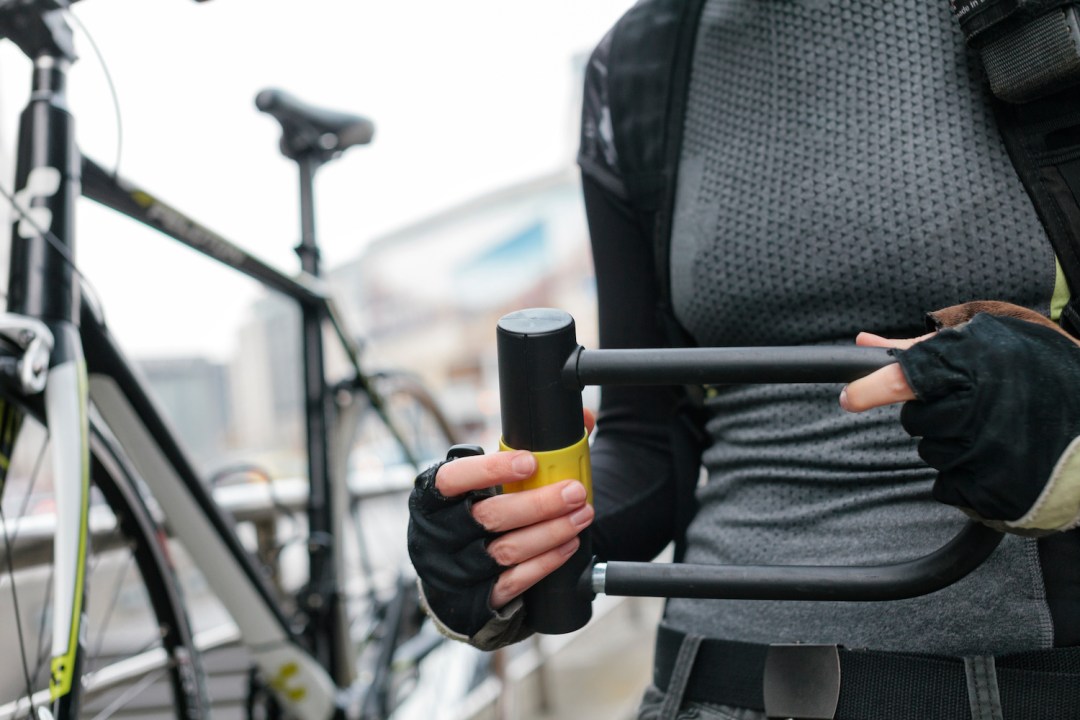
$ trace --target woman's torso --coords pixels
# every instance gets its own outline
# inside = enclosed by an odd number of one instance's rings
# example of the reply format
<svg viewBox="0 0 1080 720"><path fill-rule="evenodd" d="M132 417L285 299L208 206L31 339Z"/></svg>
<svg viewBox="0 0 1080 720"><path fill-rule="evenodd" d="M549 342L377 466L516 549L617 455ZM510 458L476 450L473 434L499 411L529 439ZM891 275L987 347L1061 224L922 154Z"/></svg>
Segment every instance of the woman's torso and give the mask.
<svg viewBox="0 0 1080 720"><path fill-rule="evenodd" d="M774 0L709 0L699 28L686 114L672 242L672 297L676 315L700 345L849 344L860 329L894 337L920 334L924 312L971 299L1001 299L1047 311L1055 280L1054 259L1047 239L999 138L977 66L967 53L945 0L799 2ZM909 559L942 546L966 521L958 511L935 503L929 495L933 474L920 460L893 407L853 416L838 409L838 385L718 387L710 401L712 446L704 456L710 479L700 492L701 509L690 529L687 562L758 564L882 564ZM858 647L962 654L1049 646L1054 638L1036 541L1010 536L987 564L955 586L923 598L882 604L671 600L668 622L707 635L757 642L826 642Z"/></svg>

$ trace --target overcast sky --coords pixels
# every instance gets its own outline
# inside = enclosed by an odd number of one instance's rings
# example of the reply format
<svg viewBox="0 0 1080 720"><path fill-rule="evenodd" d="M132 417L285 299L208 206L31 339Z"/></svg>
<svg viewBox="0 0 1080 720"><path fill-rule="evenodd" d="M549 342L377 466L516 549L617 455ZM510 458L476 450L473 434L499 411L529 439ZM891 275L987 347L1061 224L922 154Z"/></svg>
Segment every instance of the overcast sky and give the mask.
<svg viewBox="0 0 1080 720"><path fill-rule="evenodd" d="M328 267L351 259L372 238L474 196L563 166L573 154L573 108L580 94L571 58L590 49L632 0L297 0L211 0L82 0L74 11L100 48L119 95L122 133L120 173L275 265L290 270L298 266L292 251L299 233L295 166L277 153L278 125L254 109L253 98L264 87L279 87L311 103L370 116L377 126L373 145L352 150L322 171L317 182L318 228ZM196 350L222 355L230 351L234 327L254 290L187 251L83 202L80 207L80 264L104 299L112 326L132 353L157 355ZM77 137L85 152L107 168L116 164L118 124L102 67L80 30L76 37L81 58L71 76L70 104L77 117ZM24 105L29 63L4 42L0 48L0 150L11 156L18 111ZM148 297L173 299L147 315Z"/></svg>

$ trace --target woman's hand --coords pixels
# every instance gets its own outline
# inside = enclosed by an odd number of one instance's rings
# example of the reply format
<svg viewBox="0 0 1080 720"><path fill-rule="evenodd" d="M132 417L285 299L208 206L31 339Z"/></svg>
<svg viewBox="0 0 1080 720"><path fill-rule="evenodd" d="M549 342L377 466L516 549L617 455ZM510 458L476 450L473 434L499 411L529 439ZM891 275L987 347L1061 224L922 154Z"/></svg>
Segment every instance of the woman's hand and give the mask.
<svg viewBox="0 0 1080 720"><path fill-rule="evenodd" d="M512 451L458 458L422 473L410 498L409 552L422 582L427 604L444 626L470 639L516 597L566 562L579 546L578 534L593 521L594 510L586 501L586 488L576 479L570 478L554 484L515 493L495 494L498 486L527 479L536 471L536 458L528 451ZM591 412L585 411L585 429L591 433L595 421Z"/></svg>
<svg viewBox="0 0 1080 720"><path fill-rule="evenodd" d="M496 611L563 564L579 548L578 534L593 521L593 507L586 503L586 488L577 479L568 479L558 483L530 490L491 496L475 501L471 508L471 517L487 531L499 536L487 543L487 552L503 569L491 591L490 604ZM466 458L441 466L436 477L436 488L448 498L527 479L536 471L536 458L528 451L513 451ZM588 428L591 433L592 419L589 413Z"/></svg>
<svg viewBox="0 0 1080 720"><path fill-rule="evenodd" d="M1044 320L1032 323L1013 314L995 315L982 311L962 318L960 326L909 340L890 340L867 334L859 335L858 345L895 348L898 361L848 385L841 394L841 406L855 412L903 401L900 420L907 433L919 438L918 455L939 473L933 489L935 499L959 507L972 516L1001 530L1037 535L1080 525L1080 398L1080 348L1072 338Z"/></svg>
<svg viewBox="0 0 1080 720"><path fill-rule="evenodd" d="M936 335L936 330L962 327L979 314L1020 319L1052 330L1073 342L1078 342L1058 325L1044 316L1028 308L998 301L974 301L948 307L928 313L926 319L929 326L934 327L935 331L915 338L903 339L889 339L865 332L860 333L856 338L856 346L877 347L905 350ZM844 409L854 412L861 412L875 407L915 400L916 396L900 366L894 363L850 384L841 392L840 403Z"/></svg>

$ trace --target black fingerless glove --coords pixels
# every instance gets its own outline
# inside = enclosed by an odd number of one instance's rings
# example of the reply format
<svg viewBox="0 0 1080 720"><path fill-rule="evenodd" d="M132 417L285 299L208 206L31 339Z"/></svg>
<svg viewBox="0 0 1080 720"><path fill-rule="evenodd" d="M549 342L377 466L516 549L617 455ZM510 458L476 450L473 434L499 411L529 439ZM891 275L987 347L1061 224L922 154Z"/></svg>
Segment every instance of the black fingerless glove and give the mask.
<svg viewBox="0 0 1080 720"><path fill-rule="evenodd" d="M466 637L473 637L494 615L489 603L490 593L502 569L486 550L487 543L496 537L473 518L470 508L476 500L492 495L494 491L466 493L460 496L446 497L436 488L435 480L439 467L455 458L448 455L448 460L430 467L418 476L409 500L408 550L413 564L421 580L425 599L432 610L447 628Z"/></svg>
<svg viewBox="0 0 1080 720"><path fill-rule="evenodd" d="M918 400L906 403L900 415L903 426L913 436L922 437L917 448L922 459L940 472L932 492L938 501L962 508L972 516L1002 530L1035 534L1074 527L1080 514L1080 463L1073 440L1080 436L1080 348L1065 335L1046 327L1013 318L979 314L961 328L942 330L937 336L896 354L905 375Z"/></svg>

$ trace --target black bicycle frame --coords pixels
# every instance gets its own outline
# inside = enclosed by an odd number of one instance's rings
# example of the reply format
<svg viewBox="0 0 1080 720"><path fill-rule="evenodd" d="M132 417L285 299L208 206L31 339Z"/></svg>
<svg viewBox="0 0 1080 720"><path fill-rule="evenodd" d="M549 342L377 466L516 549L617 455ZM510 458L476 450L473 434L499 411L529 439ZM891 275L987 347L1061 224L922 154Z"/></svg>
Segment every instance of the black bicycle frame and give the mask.
<svg viewBox="0 0 1080 720"><path fill-rule="evenodd" d="M310 584L302 601L310 622L306 635L316 657L339 683L344 680L343 659L335 658L329 640L344 631L344 619L335 587L334 562L330 537L332 531L331 486L327 434L331 424L333 388L327 384L324 372L323 326L330 322L354 372L350 387L363 392L395 438L408 461L417 466L418 460L387 414L383 401L361 371L357 342L349 336L330 298L313 281L321 275L313 203L313 180L317 165L300 162L301 212L301 239L296 251L301 261L302 274L297 278L287 276L128 180L109 172L87 157L82 157L82 195L155 230L291 299L300 307L302 328L304 406L310 492L308 503Z"/></svg>
<svg viewBox="0 0 1080 720"><path fill-rule="evenodd" d="M43 319L57 337L54 363L79 350L80 342L64 341L77 331L82 334L88 372L113 377L181 479L186 488L229 547L251 584L259 590L288 636L300 640L290 623L281 613L261 572L253 564L234 533L232 520L219 509L192 464L177 443L147 389L134 373L94 307L83 298L74 271L74 211L80 186L83 195L148 226L294 300L301 308L303 323L305 410L309 464L310 585L303 602L309 621L303 635L316 658L338 682L345 682L339 658L335 659L330 638L346 633L336 593L332 547L328 537L332 529L331 490L327 434L330 423L332 390L324 374L322 324L330 320L356 372L355 386L369 395L376 410L387 419L379 399L360 371L357 345L345 332L329 299L310 280L285 275L141 189L80 156L64 99L65 72L74 58L69 30L57 11L30 10L24 14L30 25L5 27L0 34L14 41L34 62L34 96L21 118L16 188L25 189L34 169L59 170L62 178L59 192L28 198L26 210L36 208L54 245L41 234L24 239L13 233L8 304L9 311ZM314 253L313 219L309 184L304 210L304 244ZM303 260L306 278L318 277L318 264Z"/></svg>
<svg viewBox="0 0 1080 720"><path fill-rule="evenodd" d="M331 389L326 380L324 369L323 324L334 315L328 299L312 282L290 278L132 183L106 171L90 159L82 157L82 194L104 206L128 216L154 229L290 298L300 306L302 322L304 408L310 489L307 511L310 539L308 546L310 583L301 601L309 621L306 636L313 653L337 681L344 680L339 658L335 657L330 639L345 628L334 586L332 533L331 488L327 435L331 422ZM304 245L314 248L313 214L308 195L302 205ZM357 350L338 322L333 322L360 378ZM305 277L318 278L319 269L310 253L301 255Z"/></svg>
<svg viewBox="0 0 1080 720"><path fill-rule="evenodd" d="M580 392L584 385L625 384L691 384L849 382L896 361L885 349L849 347L782 347L615 350L585 350L575 342L573 318L563 312L547 308L515 312L500 319L499 371L503 408L503 438L507 446L556 454L578 435L564 430L573 406L580 408ZM548 605L539 616L580 619L571 624L584 625L593 594L667 597L857 601L901 599L929 593L956 582L982 563L1001 541L1003 534L971 521L949 543L929 555L894 565L870 567L786 566L726 566L621 562L591 563L545 596L525 600ZM550 630L537 626L539 632L565 632L576 628L554 621Z"/></svg>
<svg viewBox="0 0 1080 720"><path fill-rule="evenodd" d="M395 438L407 461L417 467L418 460L388 415L383 400L369 382L360 365L358 344L348 333L330 297L323 292L316 281L321 276L313 202L313 180L317 165L300 162L301 212L301 241L295 249L301 261L302 274L297 278L287 276L128 180L107 171L85 155L81 159L82 195L155 230L291 299L300 307L302 328L304 407L310 490L307 512L310 531L309 555L310 583L302 600L309 622L305 635L316 657L339 683L345 680L345 661L334 657L331 639L343 633L345 621L335 587L333 548L330 537L333 530L329 449L326 439L331 423L334 390L325 379L323 327L329 322L354 371L347 387L364 393L372 407ZM209 508L211 501L200 504Z"/></svg>
<svg viewBox="0 0 1080 720"><path fill-rule="evenodd" d="M81 155L74 140L73 121L63 101L67 70L75 58L70 29L63 15L69 0L37 0L27 3L0 1L0 38L12 40L34 63L33 95L20 120L19 156L16 171L16 217L11 251L8 311L45 320L55 338L52 362L81 363L85 351L85 371L105 419L115 419L140 439L131 450L144 452L142 460L168 480L157 488L173 494L207 528L203 536L219 539L223 557L235 562L236 573L244 576L247 600L268 612L261 627L277 627L274 644L259 647L266 654L287 643L306 649L340 689L354 681L350 659L335 654L347 644L348 631L336 575L332 474L328 438L334 415L333 401L339 390L363 393L410 463L416 466L419 460L389 416L384 402L361 369L358 343L348 333L331 299L321 290L312 183L319 163L300 160L301 210L300 277L287 276L143 190ZM170 237L298 303L302 317L304 405L308 467L309 582L299 600L307 621L300 629L284 615L274 591L238 539L232 517L222 511L176 439L150 393L112 337L90 295L82 293L74 258L74 214L79 191L85 196ZM353 377L330 386L325 373L323 328L329 322L354 371ZM64 678L78 677L82 650L64 656ZM78 708L64 695L55 708L67 717L77 715ZM31 230L20 235L20 222L25 219Z"/></svg>

